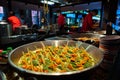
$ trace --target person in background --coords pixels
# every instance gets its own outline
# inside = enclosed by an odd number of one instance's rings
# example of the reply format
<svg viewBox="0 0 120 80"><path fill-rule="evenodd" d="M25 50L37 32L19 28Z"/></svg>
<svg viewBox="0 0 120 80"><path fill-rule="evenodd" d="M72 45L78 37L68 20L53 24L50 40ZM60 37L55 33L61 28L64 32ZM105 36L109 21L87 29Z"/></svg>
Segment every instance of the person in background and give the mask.
<svg viewBox="0 0 120 80"><path fill-rule="evenodd" d="M84 32L93 30L94 24L93 19L92 21L92 16L94 16L98 14L98 10L94 9L95 10L91 10L84 18L82 25L81 32Z"/></svg>
<svg viewBox="0 0 120 80"><path fill-rule="evenodd" d="M82 24L84 19L86 15L87 14L82 14L82 18L80 18L78 25L79 26L78 31L79 32L81 32Z"/></svg>
<svg viewBox="0 0 120 80"><path fill-rule="evenodd" d="M16 29L20 28L20 27L22 24L20 19L16 16L15 17L15 13L12 11L10 11L9 14L8 21L12 26L13 33L14 33Z"/></svg>
<svg viewBox="0 0 120 80"><path fill-rule="evenodd" d="M64 17L61 13L61 10L58 10L57 12L58 18L57 19L57 23L59 28L59 32L60 34L64 34L65 32L65 27L64 29L65 21L65 15Z"/></svg>
<svg viewBox="0 0 120 80"><path fill-rule="evenodd" d="M23 25L27 25L26 24L25 16L24 15L20 15L21 24Z"/></svg>

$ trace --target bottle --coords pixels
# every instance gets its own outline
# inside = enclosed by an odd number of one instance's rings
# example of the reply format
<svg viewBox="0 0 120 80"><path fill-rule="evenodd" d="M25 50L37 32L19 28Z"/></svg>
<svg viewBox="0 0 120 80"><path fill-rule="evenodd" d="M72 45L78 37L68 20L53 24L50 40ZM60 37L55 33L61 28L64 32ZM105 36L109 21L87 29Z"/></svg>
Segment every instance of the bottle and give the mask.
<svg viewBox="0 0 120 80"><path fill-rule="evenodd" d="M12 47L8 47L7 50L2 50L1 48L0 52L0 56L8 57L9 52L11 52L13 50Z"/></svg>
<svg viewBox="0 0 120 80"><path fill-rule="evenodd" d="M12 47L8 47L7 49L7 53L11 52L13 49Z"/></svg>

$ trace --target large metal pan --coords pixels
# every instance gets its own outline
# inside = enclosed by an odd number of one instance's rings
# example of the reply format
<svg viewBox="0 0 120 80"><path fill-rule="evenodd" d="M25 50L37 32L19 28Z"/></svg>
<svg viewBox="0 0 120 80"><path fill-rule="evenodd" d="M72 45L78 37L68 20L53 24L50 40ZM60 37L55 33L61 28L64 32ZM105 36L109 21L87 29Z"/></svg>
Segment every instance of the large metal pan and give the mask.
<svg viewBox="0 0 120 80"><path fill-rule="evenodd" d="M33 76L34 75L36 75L40 77L41 76L56 76L54 77L59 76L63 76L74 75L82 73L90 70L93 69L99 65L103 59L103 52L98 48L92 45L87 44L79 41L74 41L64 40L66 41L62 40L51 40L53 41L49 40L51 41L43 41L35 42L20 46L21 47L18 47L11 52L9 53L8 58L9 63L12 67L18 71L23 73L30 74ZM35 50L35 47L39 47L40 48L44 46L48 46L46 45L53 45L58 46L62 45L66 45L70 46L69 45L78 47L82 47L81 46L85 48L88 52L94 59L95 61L95 65L92 67L87 68L83 70L74 71L61 73L50 73L36 72L24 69L17 66L17 64L19 60L22 55L23 50L25 52L27 52L28 47L30 50ZM50 80L49 78L46 80Z"/></svg>

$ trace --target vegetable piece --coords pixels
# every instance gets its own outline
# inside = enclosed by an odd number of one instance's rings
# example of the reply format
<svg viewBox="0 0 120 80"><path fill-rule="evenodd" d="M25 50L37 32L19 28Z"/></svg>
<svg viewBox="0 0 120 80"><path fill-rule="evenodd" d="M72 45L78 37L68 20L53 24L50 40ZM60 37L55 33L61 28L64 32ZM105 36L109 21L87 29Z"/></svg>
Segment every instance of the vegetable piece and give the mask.
<svg viewBox="0 0 120 80"><path fill-rule="evenodd" d="M87 52L83 47L81 48L70 46L57 46L59 47L51 46L45 46L47 47L43 46L45 47L38 49L40 48L36 48L36 50L32 51L31 52L28 48L28 52L23 52L22 51L23 55L20 59L18 63L19 66L25 69L34 71L39 72L50 72L48 73L55 72L67 72L71 71L82 70L86 68L90 67L94 65L94 60Z"/></svg>

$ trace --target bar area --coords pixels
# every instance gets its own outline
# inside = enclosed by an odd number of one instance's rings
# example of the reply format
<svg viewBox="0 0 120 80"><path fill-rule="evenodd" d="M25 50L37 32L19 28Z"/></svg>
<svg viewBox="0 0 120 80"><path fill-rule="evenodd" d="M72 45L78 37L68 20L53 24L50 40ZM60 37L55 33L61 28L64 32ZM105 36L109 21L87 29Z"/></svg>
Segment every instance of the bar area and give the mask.
<svg viewBox="0 0 120 80"><path fill-rule="evenodd" d="M0 80L119 80L120 68L120 23L120 0L0 0Z"/></svg>

